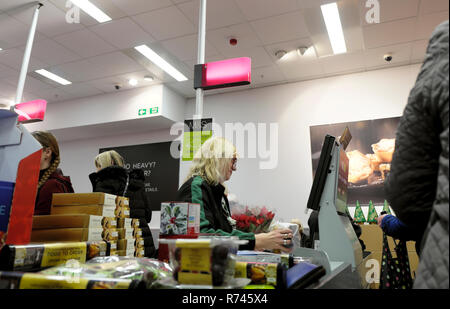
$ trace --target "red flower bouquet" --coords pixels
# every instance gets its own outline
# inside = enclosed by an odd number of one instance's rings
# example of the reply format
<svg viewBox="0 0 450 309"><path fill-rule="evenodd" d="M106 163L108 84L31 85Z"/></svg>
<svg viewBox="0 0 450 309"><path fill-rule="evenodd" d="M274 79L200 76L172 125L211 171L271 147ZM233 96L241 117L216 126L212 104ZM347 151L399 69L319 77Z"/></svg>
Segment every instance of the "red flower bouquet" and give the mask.
<svg viewBox="0 0 450 309"><path fill-rule="evenodd" d="M232 217L236 222L236 228L242 231L246 232L261 233L268 232L269 227L275 215L272 211L270 211L265 207L257 207L249 208L248 206L244 206L246 207L234 208L232 213Z"/></svg>

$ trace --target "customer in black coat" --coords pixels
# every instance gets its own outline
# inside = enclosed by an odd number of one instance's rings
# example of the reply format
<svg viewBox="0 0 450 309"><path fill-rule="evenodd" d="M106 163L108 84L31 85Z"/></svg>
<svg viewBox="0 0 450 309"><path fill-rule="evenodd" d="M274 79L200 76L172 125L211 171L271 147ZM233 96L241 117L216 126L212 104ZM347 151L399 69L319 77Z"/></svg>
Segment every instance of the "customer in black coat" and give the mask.
<svg viewBox="0 0 450 309"><path fill-rule="evenodd" d="M123 158L115 151L108 151L98 155L95 160L95 164L97 168L97 172L90 174L89 177L93 187L93 192L102 192L112 194L119 196L124 196L129 198L130 213L130 217L139 219L143 238L144 238L145 256L152 258L156 257L156 251L150 229L148 225L152 217L152 212L149 201L145 193L144 182L145 178L142 170L134 169L128 172L123 166L124 162Z"/></svg>

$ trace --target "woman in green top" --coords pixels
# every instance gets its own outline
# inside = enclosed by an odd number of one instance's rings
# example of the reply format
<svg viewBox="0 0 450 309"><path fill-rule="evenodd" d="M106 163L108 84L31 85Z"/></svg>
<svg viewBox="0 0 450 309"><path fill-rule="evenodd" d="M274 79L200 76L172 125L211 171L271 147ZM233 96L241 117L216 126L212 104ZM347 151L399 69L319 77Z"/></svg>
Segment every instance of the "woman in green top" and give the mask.
<svg viewBox="0 0 450 309"><path fill-rule="evenodd" d="M236 171L236 147L224 138L211 138L205 142L194 157L191 169L186 181L178 191L178 196L177 200L186 202L197 203L201 205L200 224L200 233L206 233L217 234L225 236L236 236L240 239L248 240L249 244L239 249L256 250L272 250L276 249L285 252L291 252L290 248L292 243L292 231L289 229L281 230L277 230L267 233L256 234L243 232L235 228L235 223L231 216L229 205L225 192L224 182L230 179L233 171Z"/></svg>

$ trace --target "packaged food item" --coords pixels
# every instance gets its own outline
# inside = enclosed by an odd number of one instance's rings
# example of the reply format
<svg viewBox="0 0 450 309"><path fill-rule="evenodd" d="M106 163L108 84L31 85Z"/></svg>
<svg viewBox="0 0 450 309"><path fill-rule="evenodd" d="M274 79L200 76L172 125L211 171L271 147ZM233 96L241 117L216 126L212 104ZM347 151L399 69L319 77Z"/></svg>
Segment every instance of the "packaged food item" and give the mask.
<svg viewBox="0 0 450 309"><path fill-rule="evenodd" d="M65 275L60 276L37 273L4 272L0 272L0 281L2 284L2 288L13 289L141 289L145 288L145 283L138 280L101 278L95 279L80 278L75 275L72 277Z"/></svg>
<svg viewBox="0 0 450 309"><path fill-rule="evenodd" d="M93 259L86 263L76 265L63 265L51 268L40 273L47 275L72 277L77 276L80 278L92 280L117 279L136 280L140 282L144 282L146 287L151 288L159 279L168 278L172 276L172 269L169 264L154 259L119 256L110 256L106 257L98 258Z"/></svg>
<svg viewBox="0 0 450 309"><path fill-rule="evenodd" d="M132 250L134 251L136 249L135 242L134 240L123 239L119 239L121 240L118 240L118 249L121 250Z"/></svg>
<svg viewBox="0 0 450 309"><path fill-rule="evenodd" d="M80 206L76 205L53 205L51 209L51 215L66 214L84 214L100 216L105 217L115 217L116 208L115 206L99 205L94 205L90 204L88 205L84 205Z"/></svg>
<svg viewBox="0 0 450 309"><path fill-rule="evenodd" d="M117 207L129 207L129 198L120 196L116 196L116 198L115 202Z"/></svg>
<svg viewBox="0 0 450 309"><path fill-rule="evenodd" d="M236 262L235 267L235 278L247 278L251 279L251 284L260 284L264 285L267 284L271 285L275 287L282 288L283 284L284 277L283 273L287 268L280 263L271 263L249 262Z"/></svg>
<svg viewBox="0 0 450 309"><path fill-rule="evenodd" d="M248 242L239 240L234 237L209 237L211 238L188 239L161 239L160 242L168 244L169 248L170 263L174 271L174 278L179 284L220 286L229 284L234 277L236 254L239 245Z"/></svg>
<svg viewBox="0 0 450 309"><path fill-rule="evenodd" d="M117 221L117 227L120 228L130 228L134 229L135 228L139 228L140 223L139 220L140 219L132 218L118 218Z"/></svg>
<svg viewBox="0 0 450 309"><path fill-rule="evenodd" d="M122 229L118 229L119 235L119 239L134 239L133 232L135 231L132 229L120 228Z"/></svg>
<svg viewBox="0 0 450 309"><path fill-rule="evenodd" d="M53 266L66 263L69 260L75 260L82 263L95 257L110 255L111 244L103 241L96 242L75 242L53 243L41 244L17 245L6 245L0 252L0 270L13 271L34 271Z"/></svg>
<svg viewBox="0 0 450 309"><path fill-rule="evenodd" d="M52 199L52 206L66 206L73 205L71 206L92 205L100 205L107 206L116 207L116 196L111 194L96 192L92 193L54 193Z"/></svg>
<svg viewBox="0 0 450 309"><path fill-rule="evenodd" d="M91 215L81 214L62 214L60 215L51 215L33 216L33 223L32 230L48 229L71 228L104 228L103 222L106 218L104 217Z"/></svg>
<svg viewBox="0 0 450 309"><path fill-rule="evenodd" d="M187 203L179 202L168 202L164 203L161 203L161 216L160 235L192 235L199 234L200 230L200 204Z"/></svg>
<svg viewBox="0 0 450 309"><path fill-rule="evenodd" d="M117 206L115 210L115 217L120 218L129 218L130 216L130 208L128 207L121 207Z"/></svg>
<svg viewBox="0 0 450 309"><path fill-rule="evenodd" d="M96 229L88 228L66 228L62 229L49 229L33 230L31 236L31 242L44 242L79 241L92 241L111 240L115 240L118 238L110 237L111 230L105 230L102 228L94 228Z"/></svg>

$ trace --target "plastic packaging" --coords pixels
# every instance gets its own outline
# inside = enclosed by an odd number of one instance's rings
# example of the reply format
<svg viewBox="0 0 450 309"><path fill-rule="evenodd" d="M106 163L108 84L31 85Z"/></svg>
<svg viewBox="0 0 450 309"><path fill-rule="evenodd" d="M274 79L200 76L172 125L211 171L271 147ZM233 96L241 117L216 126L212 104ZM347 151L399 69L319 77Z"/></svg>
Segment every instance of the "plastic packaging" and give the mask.
<svg viewBox="0 0 450 309"><path fill-rule="evenodd" d="M190 285L223 286L230 285L234 278L236 255L239 245L246 244L247 240L239 240L235 237L208 236L208 237L203 236L196 239L160 239L160 243L168 244L170 264L174 270L173 277L179 284Z"/></svg>
<svg viewBox="0 0 450 309"><path fill-rule="evenodd" d="M298 224L277 221L272 223L269 229L269 231L271 231L279 229L290 229L292 232L293 236L292 241L290 245L285 247L291 248L289 247L295 247L293 248L299 247L300 241L299 227Z"/></svg>
<svg viewBox="0 0 450 309"><path fill-rule="evenodd" d="M79 278L98 279L103 278L126 279L142 281L146 283L147 288L152 288L157 281L163 279L172 275L172 269L169 264L154 259L110 256L106 257L98 257L91 260L85 264L81 264L75 261L68 263L42 271L41 274L50 275L63 276L74 279Z"/></svg>

